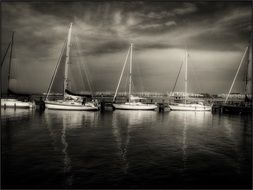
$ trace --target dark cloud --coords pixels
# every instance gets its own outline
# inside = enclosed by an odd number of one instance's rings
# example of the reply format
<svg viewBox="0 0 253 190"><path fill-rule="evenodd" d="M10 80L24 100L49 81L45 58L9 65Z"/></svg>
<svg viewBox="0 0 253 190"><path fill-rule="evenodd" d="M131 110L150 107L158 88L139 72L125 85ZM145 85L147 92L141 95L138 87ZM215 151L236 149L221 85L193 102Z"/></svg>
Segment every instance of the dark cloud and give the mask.
<svg viewBox="0 0 253 190"><path fill-rule="evenodd" d="M243 50L248 43L251 26L251 2L201 2L137 1L86 1L82 2L2 2L2 53L9 42L11 35L11 31L15 31L14 65L19 68L19 81L12 87L19 91L43 92L47 87L55 65L60 54L63 43L66 37L70 22L73 22L73 40L77 43L80 50L80 55L88 62L91 74L90 74L95 86L101 81L113 81L106 87L97 85L97 91L103 87L113 91L113 85L117 83L117 75L120 71L124 57L131 42L135 45L136 61L142 65L143 75L143 81L148 81L149 90L164 90L166 86L173 83L175 70L182 59L183 49L187 46L190 50L199 52L196 56L210 59L214 56L221 58L215 61L225 66L222 70L230 79L234 71L224 72L238 63ZM212 84L221 84L215 91L223 92L228 79L207 64L213 64L207 61L205 68L209 68L217 75ZM24 82L26 87L21 88L17 87ZM155 80L164 81L157 86ZM204 61L197 59L197 65ZM233 59L229 55L233 51ZM208 91L211 89L207 88L202 91ZM155 67L159 72L154 72ZM176 64L176 67L168 63Z"/></svg>
<svg viewBox="0 0 253 190"><path fill-rule="evenodd" d="M97 54L111 53L115 53L120 52L127 49L129 45L129 42L127 41L122 40L120 41L113 41L102 43L100 44L89 52L85 52L88 54L94 54L99 55Z"/></svg>
<svg viewBox="0 0 253 190"><path fill-rule="evenodd" d="M136 50L141 51L147 49L161 49L176 48L181 48L176 46L173 45L173 46L169 44L164 42L165 43L159 43L145 44L141 44L136 46L135 49Z"/></svg>
<svg viewBox="0 0 253 190"><path fill-rule="evenodd" d="M176 8L173 12L178 15L184 15L196 12L197 10L196 4L195 6L193 3L184 3L182 7L180 8Z"/></svg>

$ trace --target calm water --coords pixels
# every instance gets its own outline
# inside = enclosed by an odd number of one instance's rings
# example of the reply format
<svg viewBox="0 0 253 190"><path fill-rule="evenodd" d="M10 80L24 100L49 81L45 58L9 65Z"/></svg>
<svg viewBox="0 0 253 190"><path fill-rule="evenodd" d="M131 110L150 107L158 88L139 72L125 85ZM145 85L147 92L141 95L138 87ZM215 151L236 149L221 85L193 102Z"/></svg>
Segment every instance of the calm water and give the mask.
<svg viewBox="0 0 253 190"><path fill-rule="evenodd" d="M251 150L252 120L251 116L244 116L214 115L209 112L169 112L161 113L150 111L138 111L90 112L71 112L47 110L41 114L37 111L7 109L2 111L1 121L2 141L2 182L3 188L251 188L252 154Z"/></svg>

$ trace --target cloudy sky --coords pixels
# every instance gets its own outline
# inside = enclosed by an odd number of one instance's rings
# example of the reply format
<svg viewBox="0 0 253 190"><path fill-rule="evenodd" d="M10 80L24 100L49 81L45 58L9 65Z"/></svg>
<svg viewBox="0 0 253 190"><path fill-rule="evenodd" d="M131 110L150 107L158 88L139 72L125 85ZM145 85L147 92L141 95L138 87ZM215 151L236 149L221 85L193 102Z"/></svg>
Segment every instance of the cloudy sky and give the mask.
<svg viewBox="0 0 253 190"><path fill-rule="evenodd" d="M58 59L65 39L67 35L69 24L73 21L73 38L78 45L82 64L86 64L86 71L95 91L114 91L116 87L130 42L134 43L133 56L133 72L136 91L166 92L172 89L184 55L186 46L190 56L188 60L189 68L189 92L225 93L228 91L244 51L249 42L251 27L251 1L237 2L173 2L163 1L157 2L153 1L100 1L86 1L84 2L57 2L53 3L9 2L2 2L2 38L1 51L4 52L11 38L11 32L15 30L15 40L12 73L15 77L10 84L11 89L17 92L30 93L38 93L45 92L48 87L53 71ZM246 68L246 64L244 64L236 82L234 92L243 92L244 75ZM176 91L183 91L183 69L177 86ZM73 71L74 76L79 71ZM78 80L74 82L81 84Z"/></svg>

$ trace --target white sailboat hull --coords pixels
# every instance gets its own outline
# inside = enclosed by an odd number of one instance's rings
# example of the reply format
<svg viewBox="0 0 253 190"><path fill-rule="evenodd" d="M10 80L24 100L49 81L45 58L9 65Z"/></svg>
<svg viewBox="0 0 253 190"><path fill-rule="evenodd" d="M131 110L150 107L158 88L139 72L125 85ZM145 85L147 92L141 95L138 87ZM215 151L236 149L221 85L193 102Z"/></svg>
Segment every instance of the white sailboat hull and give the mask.
<svg viewBox="0 0 253 190"><path fill-rule="evenodd" d="M1 99L1 107L12 108L27 108L27 109L35 107L35 104L32 102L25 102L15 99Z"/></svg>
<svg viewBox="0 0 253 190"><path fill-rule="evenodd" d="M113 104L113 106L115 109L128 110L154 110L158 107L156 105L152 104L135 103L134 103L127 103L123 104Z"/></svg>
<svg viewBox="0 0 253 190"><path fill-rule="evenodd" d="M173 111L210 111L212 110L212 106L208 106L197 104L179 104L177 105L169 105L170 109Z"/></svg>
<svg viewBox="0 0 253 190"><path fill-rule="evenodd" d="M63 102L55 101L45 101L45 106L47 109L60 110L67 110L72 111L70 110L77 111L97 111L99 108L92 103L86 103L84 106L83 104L71 101L61 101Z"/></svg>

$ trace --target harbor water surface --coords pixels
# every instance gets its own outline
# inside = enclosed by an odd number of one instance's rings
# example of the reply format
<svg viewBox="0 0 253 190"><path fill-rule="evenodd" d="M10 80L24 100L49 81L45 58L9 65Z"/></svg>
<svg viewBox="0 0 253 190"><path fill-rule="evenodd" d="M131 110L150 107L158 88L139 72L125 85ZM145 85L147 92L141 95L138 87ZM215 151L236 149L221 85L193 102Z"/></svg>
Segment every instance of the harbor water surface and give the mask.
<svg viewBox="0 0 253 190"><path fill-rule="evenodd" d="M251 116L235 115L221 115L208 112L189 112L175 111L160 113L153 111L106 111L102 113L98 112L63 111L47 110L40 112L34 110L10 109L1 109L2 152L2 188L251 188L252 156L252 120Z"/></svg>

